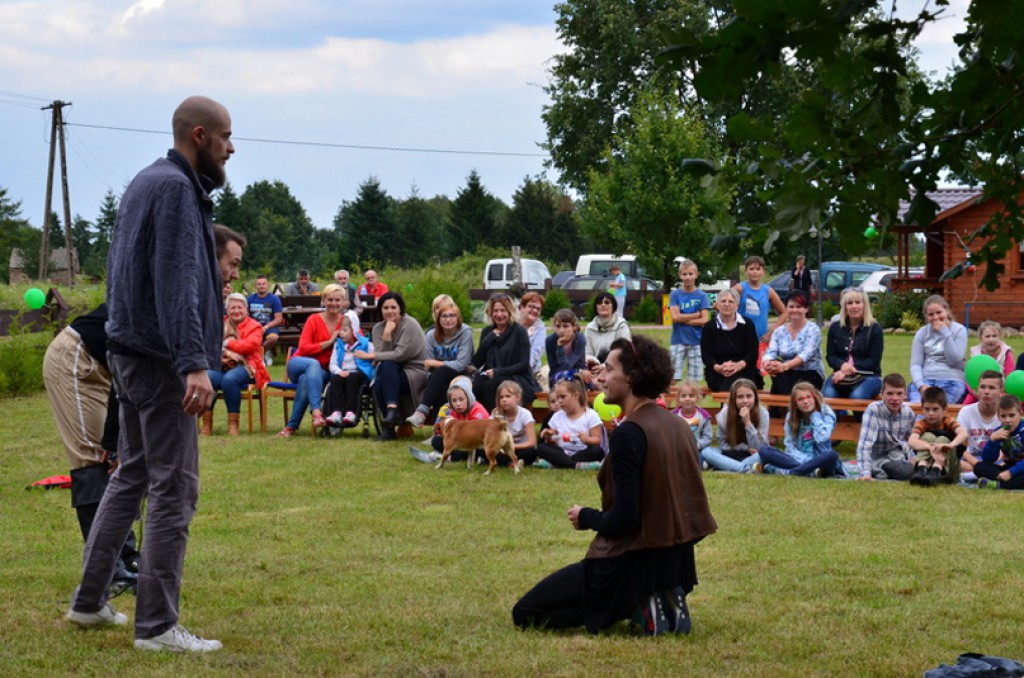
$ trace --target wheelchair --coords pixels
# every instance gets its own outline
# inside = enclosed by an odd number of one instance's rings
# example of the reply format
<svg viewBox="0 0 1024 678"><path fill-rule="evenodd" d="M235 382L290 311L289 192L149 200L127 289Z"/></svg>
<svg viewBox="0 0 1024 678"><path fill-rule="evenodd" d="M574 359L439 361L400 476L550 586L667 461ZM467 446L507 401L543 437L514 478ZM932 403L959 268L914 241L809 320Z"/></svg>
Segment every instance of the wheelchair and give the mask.
<svg viewBox="0 0 1024 678"><path fill-rule="evenodd" d="M370 426L372 422L375 433L378 437L383 429L383 417L373 395L373 382L362 384L359 394L360 409L359 420L362 428L361 437L365 439L370 437ZM320 436L327 438L340 436L344 435L345 428L329 424L320 430ZM331 385L329 380L322 393L322 402L326 404Z"/></svg>

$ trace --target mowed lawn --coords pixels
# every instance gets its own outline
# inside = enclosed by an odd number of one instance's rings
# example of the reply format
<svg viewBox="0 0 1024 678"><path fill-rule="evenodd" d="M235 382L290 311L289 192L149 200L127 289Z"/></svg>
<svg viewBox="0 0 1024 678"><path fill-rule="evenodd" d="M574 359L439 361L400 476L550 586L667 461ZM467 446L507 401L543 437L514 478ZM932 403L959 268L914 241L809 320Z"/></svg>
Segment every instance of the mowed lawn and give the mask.
<svg viewBox="0 0 1024 678"><path fill-rule="evenodd" d="M289 440L255 434L228 439L222 410L218 410L215 437L202 440L202 494L190 541L183 588L182 621L191 631L224 641L224 651L202 657L142 654L131 649L131 629L82 631L61 620L78 577L82 547L68 491L24 490L33 480L67 470L44 393L28 398L4 400L4 453L0 459L0 666L4 675L72 675L633 676L913 676L970 651L1024 658L1020 522L1022 494L877 482L831 481L707 473L704 478L720 531L696 547L700 584L690 599L695 631L688 637L643 638L624 623L603 634L522 632L511 626L510 609L517 598L549 571L581 558L592 535L571 530L564 513L571 504L598 505L595 472L527 470L518 478L505 469L489 477L455 463L440 471L411 459L406 442L378 443L349 434L342 439L313 439L306 428ZM887 337L886 368L903 351L909 357L909 337ZM113 603L132 617L134 599L126 594ZM281 424L279 406L270 412L274 431Z"/></svg>

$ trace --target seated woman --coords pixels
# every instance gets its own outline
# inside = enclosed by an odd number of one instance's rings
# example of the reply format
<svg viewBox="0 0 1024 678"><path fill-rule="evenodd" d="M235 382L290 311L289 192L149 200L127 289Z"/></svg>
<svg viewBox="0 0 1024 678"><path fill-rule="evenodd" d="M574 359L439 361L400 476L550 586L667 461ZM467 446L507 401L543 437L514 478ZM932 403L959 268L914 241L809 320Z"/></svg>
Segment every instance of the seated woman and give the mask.
<svg viewBox="0 0 1024 678"><path fill-rule="evenodd" d="M379 440L393 440L397 438L395 427L402 422L399 404L401 396L407 395L415 402L420 402L428 374L423 364L427 357L425 338L419 323L412 317L406 314L404 299L400 293L388 291L377 300L384 320L375 325L372 331L373 352L354 351L355 357L376 362L376 379L373 386L375 400L384 413L383 419L384 427Z"/></svg>
<svg viewBox="0 0 1024 678"><path fill-rule="evenodd" d="M523 390L523 406L529 408L539 388L530 366L530 341L527 331L518 321L515 307L510 297L503 292L490 296L485 309L485 316L489 324L482 330L480 341L472 361L476 371L473 380L473 389L478 399L489 412L496 406L496 393L502 382L509 379L516 381Z"/></svg>
<svg viewBox="0 0 1024 678"><path fill-rule="evenodd" d="M340 327L343 314L342 310L348 291L336 284L328 284L323 289L320 300L326 311L309 316L303 327L297 350L287 363L286 372L289 380L297 386L291 414L287 426L277 435L288 438L297 430L308 406L311 412L313 425L319 427L327 425L321 409L321 397L323 388L330 376L328 368L335 342L340 335Z"/></svg>
<svg viewBox="0 0 1024 678"><path fill-rule="evenodd" d="M598 375L603 368L603 363L614 341L618 339L631 340L631 333L628 322L617 313L618 305L614 296L608 292L602 291L595 296L593 304L593 318L584 331L586 341L585 350L587 367L591 374Z"/></svg>
<svg viewBox="0 0 1024 678"><path fill-rule="evenodd" d="M830 324L827 341L826 360L835 372L824 382L823 395L827 398L875 399L881 389L881 363L883 351L883 334L881 326L874 321L869 299L860 289L848 288L841 293L839 321Z"/></svg>
<svg viewBox="0 0 1024 678"><path fill-rule="evenodd" d="M789 395L797 382L809 382L817 389L821 387L824 377L821 355L821 330L815 323L806 321L809 308L808 295L801 291L794 291L789 295L786 306L788 315L788 321L773 332L762 360L762 367L772 378L771 393Z"/></svg>
<svg viewBox="0 0 1024 678"><path fill-rule="evenodd" d="M348 314L342 317L339 335L331 355L329 364L330 378L330 386L327 393L326 409L331 413L326 419L329 424L343 428L355 427L361 414L360 398L362 389L372 382L375 372L371 361L355 358L355 350L370 351L369 339L357 333Z"/></svg>
<svg viewBox="0 0 1024 678"><path fill-rule="evenodd" d="M544 307L545 299L540 293L530 291L524 294L520 301L519 308L520 313L519 322L528 332L530 347L530 368L540 387L538 391L546 389L548 369L542 362L545 351L546 328L544 322L540 317Z"/></svg>
<svg viewBox="0 0 1024 678"><path fill-rule="evenodd" d="M553 317L554 331L546 338L545 345L548 364L550 371L550 380L554 383L563 378L571 378L577 375L590 376L582 374L586 371L586 338L580 334L578 319L572 309L564 308L557 311Z"/></svg>
<svg viewBox="0 0 1024 678"><path fill-rule="evenodd" d="M251 383L261 389L271 380L264 364L262 347L263 329L259 322L249 316L247 299L243 294L233 293L227 297L227 315L225 319L221 370L208 370L213 389L222 391L228 415L228 435L239 436L239 420L242 390ZM212 435L212 408L202 414L201 435Z"/></svg>
<svg viewBox="0 0 1024 678"><path fill-rule="evenodd" d="M406 421L411 425L418 428L422 426L431 412L436 412L447 400L447 391L452 380L456 377L465 374L473 355L473 332L471 327L464 324L459 307L452 302L436 305L433 316L435 324L425 332L425 341L428 358L424 360L424 365L429 373L421 399L415 411Z"/></svg>
<svg viewBox="0 0 1024 678"><path fill-rule="evenodd" d="M914 337L911 351L910 370L912 382L908 392L910 402L920 402L922 392L933 385L946 392L948 404L955 404L963 401L967 387L964 372L967 343L967 329L955 321L948 303L941 295L931 295L924 302L925 325L918 330Z"/></svg>
<svg viewBox="0 0 1024 678"><path fill-rule="evenodd" d="M755 384L755 390L761 390L765 384L757 365L759 342L753 323L738 314L739 296L733 289L727 289L718 293L715 306L717 310L715 317L703 327L701 338L701 356L704 366L705 381L712 392L728 391L737 380L747 380Z"/></svg>
<svg viewBox="0 0 1024 678"><path fill-rule="evenodd" d="M620 339L614 343L598 381L609 403L621 406L625 420L610 435L610 453L597 476L602 495L601 509L571 506L567 518L574 529L597 532L584 559L548 575L516 603L512 611L513 622L520 628L536 627L558 629L583 626L592 634L631 617L640 620L645 634L688 633L692 624L685 599L697 582L693 545L718 529L708 505L693 437L685 434L687 424L654 402L668 388L673 372L668 351L647 337L638 336L631 342Z"/></svg>

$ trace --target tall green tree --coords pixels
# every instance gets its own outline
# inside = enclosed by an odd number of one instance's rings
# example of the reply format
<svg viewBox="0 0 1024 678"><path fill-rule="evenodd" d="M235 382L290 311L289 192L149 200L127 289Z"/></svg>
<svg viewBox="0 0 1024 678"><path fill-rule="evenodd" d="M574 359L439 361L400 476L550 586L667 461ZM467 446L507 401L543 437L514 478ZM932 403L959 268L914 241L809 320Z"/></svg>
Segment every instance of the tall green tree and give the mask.
<svg viewBox="0 0 1024 678"><path fill-rule="evenodd" d="M580 216L582 228L594 238L599 238L617 253L630 252L636 254L648 271L656 271L668 287L676 275L674 258L681 255L698 262L704 275L716 269L717 257L710 249L709 235L722 230L729 221L730 195L715 184L685 175L679 158L720 156L721 151L716 139L708 133L701 117L680 108L672 98L656 92L648 92L639 97L633 107L633 126L618 139L618 151L606 151L606 171L591 170L588 195Z"/></svg>
<svg viewBox="0 0 1024 678"><path fill-rule="evenodd" d="M395 213L395 202L381 186L378 178L371 176L360 185L357 198L350 202L343 202L334 219L334 226L339 239L339 256L341 261L357 265L361 268L386 265L397 261L394 247L398 237L398 226Z"/></svg>
<svg viewBox="0 0 1024 678"><path fill-rule="evenodd" d="M396 204L397 237L395 248L399 265L409 267L420 266L432 261L438 262L443 256L444 250L443 238L447 213L447 203L430 201L420 195L417 187L413 186L408 197Z"/></svg>
<svg viewBox="0 0 1024 678"><path fill-rule="evenodd" d="M80 273L91 275L98 275L105 270L105 262L101 265L97 265L96 258L96 234L93 223L76 213L72 221L71 233L72 243L78 259Z"/></svg>
<svg viewBox="0 0 1024 678"><path fill-rule="evenodd" d="M312 269L315 273L320 256L315 247L314 227L301 202L292 195L287 185L278 180L272 182L263 180L249 185L239 199L240 205L237 223L228 225L245 235L248 241L245 254L245 267L262 271L291 280L299 268Z"/></svg>
<svg viewBox="0 0 1024 678"><path fill-rule="evenodd" d="M933 82L906 78L915 68L915 55L906 48L927 27L942 20L948 2L924 3L916 16L897 19L878 0L777 3L769 0L734 2L736 18L719 30L700 36L682 24L676 27L668 57L677 65L692 64L697 74L693 82L700 96L715 102L737 101L753 79L778 76L781 63L814 70L821 87L805 87L774 116L737 112L726 121L730 141L755 146L760 157L756 162L724 169L719 181L758 186L774 207L773 233L801 236L812 224L836 229L845 248L854 251L865 249L864 226L877 219L884 229L898 221L901 200L910 200L906 223L930 224L939 207L925 194L950 177L984 188L984 196L1004 205L968 242L974 263L987 263L983 284L993 290L1004 267L999 261L1015 242L1024 241L1024 212L1019 199L1024 188L1024 142L1019 131L1024 128L1024 74L1019 27L1024 20L1024 4L972 0L963 31L953 37L960 61L947 77ZM948 274L957 275L964 265L956 265ZM698 173L709 169L693 164Z"/></svg>
<svg viewBox="0 0 1024 678"><path fill-rule="evenodd" d="M238 231L242 220L242 207L240 199L234 190L230 182L227 182L217 193L215 197L214 214L214 218L215 222L223 224Z"/></svg>
<svg viewBox="0 0 1024 678"><path fill-rule="evenodd" d="M513 196L512 205L502 233L503 240L510 245L519 245L547 262L567 263L579 254L579 229L574 217L572 200L553 184L541 178L532 178L527 175Z"/></svg>
<svg viewBox="0 0 1024 678"><path fill-rule="evenodd" d="M38 258L40 242L40 231L32 226L21 214L21 201L15 201L9 196L7 187L0 186L0 272L5 282L9 282L9 266L12 249L16 248L21 250L25 265L25 272L34 277L38 268Z"/></svg>
<svg viewBox="0 0 1024 678"><path fill-rule="evenodd" d="M466 185L458 191L448 216L448 258L455 258L465 252L471 251L480 244L506 246L510 243L500 242L500 227L508 211L508 207L499 199L486 190L477 171L473 170L468 176Z"/></svg>
<svg viewBox="0 0 1024 678"><path fill-rule="evenodd" d="M117 216L119 201L113 191L108 189L100 206L100 210L94 225L95 230L94 257L96 264L101 268L101 272L106 270L106 262ZM89 273L97 276L101 273Z"/></svg>

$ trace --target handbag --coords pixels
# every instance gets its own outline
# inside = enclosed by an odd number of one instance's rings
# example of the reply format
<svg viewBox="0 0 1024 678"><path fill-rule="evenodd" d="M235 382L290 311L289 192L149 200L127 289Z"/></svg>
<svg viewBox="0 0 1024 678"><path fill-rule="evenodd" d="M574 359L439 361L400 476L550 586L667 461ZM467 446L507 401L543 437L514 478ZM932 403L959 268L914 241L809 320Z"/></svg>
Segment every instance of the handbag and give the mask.
<svg viewBox="0 0 1024 678"><path fill-rule="evenodd" d="M853 388L865 380L865 374L856 371L854 374L846 376L835 385L842 388ZM853 359L853 349L856 332L855 328L851 333L851 335L848 347L848 359L852 361Z"/></svg>

